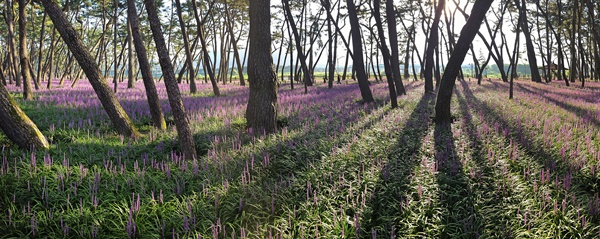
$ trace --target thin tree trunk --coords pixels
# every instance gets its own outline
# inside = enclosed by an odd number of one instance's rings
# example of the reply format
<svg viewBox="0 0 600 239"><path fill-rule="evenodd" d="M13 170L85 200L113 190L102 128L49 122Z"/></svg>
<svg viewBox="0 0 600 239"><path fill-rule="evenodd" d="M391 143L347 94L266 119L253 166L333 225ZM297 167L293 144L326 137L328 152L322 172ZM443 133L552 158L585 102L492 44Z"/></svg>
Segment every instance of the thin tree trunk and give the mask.
<svg viewBox="0 0 600 239"><path fill-rule="evenodd" d="M312 76L306 62L306 57L304 53L301 41L296 24L292 15L291 10L289 4L289 0L283 0L283 7L286 15L295 40L297 53L299 58L303 75L305 86L312 86Z"/></svg>
<svg viewBox="0 0 600 239"><path fill-rule="evenodd" d="M445 4L446 0L436 0L440 2L438 2L435 12L435 16L430 29L430 34L428 40L426 55L424 74L425 80L425 91L429 93L434 92L433 79L433 72L435 64L434 59L435 51L438 46L439 33L438 27L439 29L439 23L443 9L445 8Z"/></svg>
<svg viewBox="0 0 600 239"><path fill-rule="evenodd" d="M143 82L146 89L146 96L147 98L153 125L158 129L163 130L167 129L167 124L160 104L160 100L154 84L154 79L152 79L152 68L148 59L148 54L146 50L140 29L139 21L135 4L135 0L127 0L127 16L131 29L131 34L137 55Z"/></svg>
<svg viewBox="0 0 600 239"><path fill-rule="evenodd" d="M21 73L19 66L17 62L17 49L15 45L14 28L14 23L12 13L12 0L6 0L5 7L6 5L5 15L5 19L7 23L7 27L8 43L10 55L9 56L11 59L13 71L15 72L14 75L15 83L17 87L21 87Z"/></svg>
<svg viewBox="0 0 600 239"><path fill-rule="evenodd" d="M351 32L353 40L353 51L354 55L353 62L353 68L355 69L362 98L364 103L372 102L374 101L367 77L365 73L365 66L363 56L362 42L360 30L360 26L356 8L353 0L347 0L348 13L351 27Z"/></svg>
<svg viewBox="0 0 600 239"><path fill-rule="evenodd" d="M199 14L197 8L196 0L191 1L195 19L197 23L197 33L200 40L202 50L203 54L204 65L206 66L206 72L208 73L210 81L212 85L214 95L218 97L220 94L219 88L217 83L215 77L213 70L215 68L211 68L210 61L210 56L207 48L207 44L203 32L202 27L207 17L202 20L200 19ZM213 1L210 6L207 12L207 15L211 13L215 1Z"/></svg>
<svg viewBox="0 0 600 239"><path fill-rule="evenodd" d="M241 87L242 86L246 86L245 82L243 70L243 65L241 62L241 58L239 54L239 50L237 46L237 41L234 34L232 22L235 20L231 18L231 15L228 9L228 5L227 1L224 1L226 15L227 19L226 22L230 37L231 37L231 45L233 49L234 53L234 57L238 68L238 75L240 82Z"/></svg>
<svg viewBox="0 0 600 239"><path fill-rule="evenodd" d="M25 0L18 0L19 20L18 19L19 27L19 52L20 58L21 74L23 77L23 99L28 100L33 100L32 74L31 76L29 56L27 44L27 33L26 24L27 20L26 16L26 8L27 4Z"/></svg>
<svg viewBox="0 0 600 239"><path fill-rule="evenodd" d="M184 44L184 49L186 56L186 63L188 67L189 72L188 76L190 84L190 92L192 93L196 93L197 91L195 80L195 73L193 63L193 57L190 48L187 32L184 20L182 14L182 12L180 0L175 0L177 13L179 19L179 23L181 30L183 38Z"/></svg>
<svg viewBox="0 0 600 239"><path fill-rule="evenodd" d="M184 106L182 100L179 88L176 81L173 68L170 61L161 26L154 0L144 0L150 24L158 55L159 55L159 62L161 66L167 91L167 93L172 110L176 126L178 133L178 137L181 149L186 159L194 159L196 156L196 149L189 120Z"/></svg>
<svg viewBox="0 0 600 239"><path fill-rule="evenodd" d="M406 95L406 90L402 82L400 68L398 42L397 24L396 19L396 13L394 5L392 0L386 0L386 16L388 23L388 32L390 40L391 55L390 58L391 69L393 74L393 78L396 89L397 95Z"/></svg>
<svg viewBox="0 0 600 239"><path fill-rule="evenodd" d="M397 93L394 80L396 76L393 72L391 64L392 61L385 39L381 15L380 4L380 0L373 0L373 15L375 20L379 38L379 47L382 53L383 57L383 63L388 85L391 103L392 108L396 108L398 106L397 99ZM399 68L398 70L398 77L399 75Z"/></svg>
<svg viewBox="0 0 600 239"><path fill-rule="evenodd" d="M128 26L127 24L128 34L127 38L128 46L128 82L127 87L130 89L135 88L135 83L137 75L134 75L135 71L134 66L134 49L133 51L134 46L132 34L132 29L130 21L128 19Z"/></svg>

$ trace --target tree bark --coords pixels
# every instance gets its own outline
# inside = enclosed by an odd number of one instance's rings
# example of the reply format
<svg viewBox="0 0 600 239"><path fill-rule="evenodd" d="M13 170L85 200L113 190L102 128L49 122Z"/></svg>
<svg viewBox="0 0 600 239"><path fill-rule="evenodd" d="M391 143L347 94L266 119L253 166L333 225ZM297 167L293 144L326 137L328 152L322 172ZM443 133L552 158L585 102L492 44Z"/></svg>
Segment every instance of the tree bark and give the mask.
<svg viewBox="0 0 600 239"><path fill-rule="evenodd" d="M376 27L378 32L379 42L379 47L382 53L383 57L383 62L389 90L391 104L392 108L396 108L398 106L397 99L397 92L395 86L395 78L399 76L399 68L396 76L392 70L391 62L392 62L389 50L386 43L384 31L381 16L380 4L380 0L373 0L373 15L376 22Z"/></svg>
<svg viewBox="0 0 600 239"><path fill-rule="evenodd" d="M127 38L128 46L128 82L127 87L130 89L135 88L135 83L137 75L135 75L134 62L134 52L133 50L134 46L133 47L132 31L131 24L128 19L128 26L127 24L128 33Z"/></svg>
<svg viewBox="0 0 600 239"><path fill-rule="evenodd" d="M439 1L435 11L435 15L430 29L430 34L428 40L426 55L424 74L425 80L425 92L434 92L433 79L433 72L435 63L434 58L435 51L438 46L439 32L439 24L442 12L445 7L446 0L437 0Z"/></svg>
<svg viewBox="0 0 600 239"><path fill-rule="evenodd" d="M42 134L37 127L19 107L15 101L11 98L9 93L3 84L0 84L0 127L6 136L20 147L23 149L37 148L44 149L49 149L49 144L46 138Z"/></svg>
<svg viewBox="0 0 600 239"><path fill-rule="evenodd" d="M277 118L277 105L276 76L273 67L273 61L271 53L271 40L270 23L271 17L269 0L251 0L249 4L250 23L249 38L250 43L249 48L249 54L248 71L250 87L249 98L245 116L247 121L247 126L258 133L271 133L276 132L277 128L276 120Z"/></svg>
<svg viewBox="0 0 600 239"><path fill-rule="evenodd" d="M128 8L128 17L131 27L131 33L134 47L136 48L137 56L142 77L145 88L151 116L154 127L161 130L166 130L166 123L162 109L160 104L160 100L156 89L154 80L152 76L152 72L147 55L147 53L141 33L139 23L139 21L135 4L135 0L127 0Z"/></svg>
<svg viewBox="0 0 600 239"><path fill-rule="evenodd" d="M455 82L465 57L478 31L483 20L493 1L494 0L477 0L474 4L470 17L462 30L454 51L449 60L439 87L435 108L435 122L439 124L443 123L452 122L450 107L452 95Z"/></svg>
<svg viewBox="0 0 600 239"><path fill-rule="evenodd" d="M520 11L522 16L519 17L520 21L519 23L521 26L523 33L525 37L527 52L528 58L531 74L532 81L537 82L542 82L537 65L537 59L533 42L531 38L531 34L527 17L527 8L525 0L515 0L515 3ZM518 2L521 1L521 3Z"/></svg>
<svg viewBox="0 0 600 239"><path fill-rule="evenodd" d="M390 40L391 55L390 62L397 95L406 95L406 90L402 82L400 68L398 42L398 38L396 17L396 13L394 5L392 0L386 0L386 17L388 21L388 32Z"/></svg>
<svg viewBox="0 0 600 239"><path fill-rule="evenodd" d="M39 51L38 57L37 72L36 81L38 85L41 84L42 78L43 78L42 71L42 67L43 51L44 41L45 31L47 15L44 11L41 26L38 51Z"/></svg>
<svg viewBox="0 0 600 239"><path fill-rule="evenodd" d="M5 18L7 25L8 44L9 50L9 54L10 62L12 63L11 67L13 68L14 73L13 77L15 81L16 86L19 87L21 86L21 72L19 69L17 62L17 50L15 46L14 33L14 24L12 12L12 0L6 0L5 6L6 6L5 14Z"/></svg>
<svg viewBox="0 0 600 239"><path fill-rule="evenodd" d="M18 0L19 16L19 21L18 19L19 27L19 52L20 58L21 74L23 78L23 99L28 100L32 100L33 96L32 77L30 69L30 63L28 50L27 45L27 33L26 24L27 20L26 15L26 8L27 4L25 0Z"/></svg>
<svg viewBox="0 0 600 239"><path fill-rule="evenodd" d="M189 71L190 92L192 93L196 93L197 92L195 80L195 73L193 63L193 57L190 48L187 32L184 20L182 14L182 12L180 0L175 0L176 6L177 15L179 19L179 23L181 30L183 38L184 44L184 49L186 56L186 63L188 67L187 67Z"/></svg>
<svg viewBox="0 0 600 239"><path fill-rule="evenodd" d="M158 54L164 80L167 89L167 93L172 110L176 126L178 133L178 137L181 149L186 159L194 159L196 156L195 144L193 140L192 130L190 124L181 96L180 91L175 78L173 67L170 60L157 11L154 0L144 0L152 33Z"/></svg>
<svg viewBox="0 0 600 239"><path fill-rule="evenodd" d="M76 32L58 6L51 0L41 0L45 10L52 20L56 28L60 33L62 38L70 50L77 60L80 66L84 71L96 93L106 112L115 127L116 131L120 134L129 137L140 137L139 133L124 110L102 75L98 66L79 38Z"/></svg>
<svg viewBox="0 0 600 239"><path fill-rule="evenodd" d="M365 71L365 66L363 56L362 42L360 30L360 26L356 8L353 0L347 0L348 13L351 27L352 40L353 46L353 67L355 70L362 98L364 103L373 102L374 100Z"/></svg>

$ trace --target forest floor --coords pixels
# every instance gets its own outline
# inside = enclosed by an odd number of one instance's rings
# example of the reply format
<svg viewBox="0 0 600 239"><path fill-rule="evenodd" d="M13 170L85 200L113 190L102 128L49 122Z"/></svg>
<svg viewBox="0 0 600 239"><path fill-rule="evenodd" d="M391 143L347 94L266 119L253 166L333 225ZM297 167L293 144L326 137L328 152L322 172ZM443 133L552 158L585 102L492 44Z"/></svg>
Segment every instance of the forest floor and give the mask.
<svg viewBox="0 0 600 239"><path fill-rule="evenodd" d="M118 98L145 136L137 140L120 137L113 130L90 85L83 81L76 86L37 91L35 101L18 102L54 145L49 151L31 153L19 150L0 134L2 161L0 165L0 238L44 237L131 238L363 238L425 237L430 238L600 238L600 83L588 83L589 88L565 87L559 83L541 84L522 81L515 82L515 100L508 100L508 83L485 79L480 86L473 81L458 81L451 108L456 120L452 124L436 125L432 123L435 96L423 94L422 82L407 82L407 95L400 97L398 109L389 108L386 83L371 84L377 102L362 105L357 84L335 85L331 90L322 85L310 88L307 95L303 89L291 90L284 84L279 93L279 133L267 136L245 129L244 114L248 88L221 84L222 97L212 97L209 84L201 84L199 94L183 96L192 123L199 159L187 162L179 156L174 127L163 84L159 81L159 91L169 124L168 131L157 131L150 126L149 112L141 82L133 89L120 88Z"/></svg>

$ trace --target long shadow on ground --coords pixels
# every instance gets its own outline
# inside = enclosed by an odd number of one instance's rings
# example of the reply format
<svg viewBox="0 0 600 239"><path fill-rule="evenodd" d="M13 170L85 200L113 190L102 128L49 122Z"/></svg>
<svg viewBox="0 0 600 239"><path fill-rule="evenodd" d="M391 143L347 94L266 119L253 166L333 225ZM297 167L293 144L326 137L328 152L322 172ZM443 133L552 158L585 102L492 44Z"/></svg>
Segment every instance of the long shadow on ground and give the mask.
<svg viewBox="0 0 600 239"><path fill-rule="evenodd" d="M475 164L471 166L469 176L473 183L470 190L478 201L474 208L474 215L479 219L472 225L477 232L473 237L482 236L486 237L489 236L496 238L515 238L511 227L502 214L511 209L502 206L513 202L507 201L505 191L498 191L498 185L504 184L497 178L492 160L488 159L486 153L482 151L483 143L476 129L472 116L472 110L460 91L456 89L455 93L459 104L461 128L461 132L466 133L469 144L461 146L470 148L463 151L470 151L470 159Z"/></svg>
<svg viewBox="0 0 600 239"><path fill-rule="evenodd" d="M467 83L461 82L465 98L468 99L469 103L472 107L480 110L483 117L481 122L485 122L489 125L497 125L497 130L496 134L502 134L507 145L514 144L518 144L528 158L533 159L535 164L542 170L546 171L550 178L555 180L548 180L544 183L553 191L553 199L548 198L544 199L546 204L555 203L551 200L558 200L565 198L565 203L575 208L581 208L582 215L588 213L590 223L597 223L600 215L599 214L593 203L594 198L598 193L599 180L597 176L592 176L582 170L577 170L577 166L566 160L561 160L560 154L556 149L545 147L531 139L532 132L522 125L511 121L507 119L500 113L485 102L483 102L474 95ZM521 160L521 156L509 160L511 171L521 174L528 171L530 167L529 161ZM567 234L572 233L558 228L555 233ZM566 186L565 181L568 181L569 187Z"/></svg>
<svg viewBox="0 0 600 239"><path fill-rule="evenodd" d="M419 151L422 146L423 140L426 136L431 122L430 117L433 110L433 103L435 96L428 94L424 94L409 117L403 129L399 132L395 150L388 157L388 161L381 171L378 183L375 187L372 198L369 203L371 210L366 212L363 217L364 233L363 237L367 237L371 236L372 231L376 231L377 235L383 238L388 238L394 235L394 225L402 225L403 213L403 203L407 201L406 198L411 197L412 193L410 186L413 171L421 161L419 155Z"/></svg>

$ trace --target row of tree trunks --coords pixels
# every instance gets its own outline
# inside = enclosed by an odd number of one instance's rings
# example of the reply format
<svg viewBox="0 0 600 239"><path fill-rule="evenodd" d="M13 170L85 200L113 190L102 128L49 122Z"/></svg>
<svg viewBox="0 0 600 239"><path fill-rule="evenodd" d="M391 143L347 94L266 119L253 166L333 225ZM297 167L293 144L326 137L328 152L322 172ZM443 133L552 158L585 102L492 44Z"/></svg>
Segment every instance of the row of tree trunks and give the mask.
<svg viewBox="0 0 600 239"><path fill-rule="evenodd" d="M51 0L41 0L45 10L54 23L55 27L60 33L63 40L67 45L72 53L78 61L80 66L84 71L108 115L116 129L121 134L130 137L138 137L139 133L109 87L102 75L98 66L77 35L77 34L58 6Z"/></svg>
<svg viewBox="0 0 600 239"><path fill-rule="evenodd" d="M166 130L166 122L160 105L160 101L152 74L152 70L148 59L145 45L141 35L138 16L135 4L135 0L127 0L127 7L128 19L130 23L132 37L136 52L143 81L145 88L151 116L154 127L161 130Z"/></svg>

